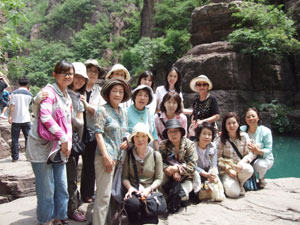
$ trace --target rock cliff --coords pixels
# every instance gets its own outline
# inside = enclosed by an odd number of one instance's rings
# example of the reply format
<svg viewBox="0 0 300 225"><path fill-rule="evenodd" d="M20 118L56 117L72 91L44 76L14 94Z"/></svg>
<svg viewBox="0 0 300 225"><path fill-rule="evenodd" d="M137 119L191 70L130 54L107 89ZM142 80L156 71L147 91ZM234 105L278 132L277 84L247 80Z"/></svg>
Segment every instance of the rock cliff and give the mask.
<svg viewBox="0 0 300 225"><path fill-rule="evenodd" d="M178 67L183 75L182 89L185 94L185 106L189 108L197 94L191 92L189 85L190 80L196 76L203 74L207 75L212 81L214 86L212 93L217 97L220 107L221 115L229 111L235 111L240 114L248 107L262 103L268 103L275 99L282 103L286 103L297 106L300 106L299 81L300 68L299 63L299 56L291 57L263 56L265 57L255 58L240 54L234 51L228 42L225 41L229 33L233 30L232 25L236 22L231 16L230 4L233 2L236 4L241 1L224 1L216 0L211 3L195 9L192 14L191 29L191 41L193 48L186 53L186 55L176 61L175 66Z"/></svg>

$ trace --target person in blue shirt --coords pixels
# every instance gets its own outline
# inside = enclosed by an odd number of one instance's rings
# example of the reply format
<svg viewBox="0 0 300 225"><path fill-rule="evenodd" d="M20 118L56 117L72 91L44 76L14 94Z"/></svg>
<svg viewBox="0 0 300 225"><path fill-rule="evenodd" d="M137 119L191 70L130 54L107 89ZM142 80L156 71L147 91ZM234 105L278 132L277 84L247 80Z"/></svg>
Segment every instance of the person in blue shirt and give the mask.
<svg viewBox="0 0 300 225"><path fill-rule="evenodd" d="M249 108L246 112L245 117L246 125L240 127L241 130L247 132L252 142L248 144L248 147L251 152L257 156L257 158L253 165L255 172L257 172L259 177L259 187L263 189L266 185L264 178L267 171L272 167L274 162L274 158L272 152L272 144L273 142L271 130L265 126L261 125L261 120L257 108Z"/></svg>
<svg viewBox="0 0 300 225"><path fill-rule="evenodd" d="M146 106L148 105L152 102L153 98L153 93L152 88L146 85L140 85L135 89L133 91L132 98L133 104L127 109L128 123L128 127L129 133L132 133L132 130L135 125L140 122L148 125L150 132L154 138L154 142L150 144L155 148L153 149L158 150L159 145L158 142L158 137L157 132L155 126L154 116L151 112L149 108Z"/></svg>

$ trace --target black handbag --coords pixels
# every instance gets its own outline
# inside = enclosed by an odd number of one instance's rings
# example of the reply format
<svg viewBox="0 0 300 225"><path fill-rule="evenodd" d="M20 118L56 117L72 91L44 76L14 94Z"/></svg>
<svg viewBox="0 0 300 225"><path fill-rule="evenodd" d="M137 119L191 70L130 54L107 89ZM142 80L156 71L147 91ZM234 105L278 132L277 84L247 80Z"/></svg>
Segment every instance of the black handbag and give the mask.
<svg viewBox="0 0 300 225"><path fill-rule="evenodd" d="M141 200L144 204L146 213L150 215L156 216L167 213L167 204L164 197L162 193L158 192L153 192L152 194L145 199ZM129 154L133 162L133 166L136 179L137 183L137 187L139 187L139 179L138 175L136 162L133 156L132 149L131 151L130 149ZM154 160L156 163L156 155L154 150L153 153Z"/></svg>
<svg viewBox="0 0 300 225"><path fill-rule="evenodd" d="M119 208L115 213L112 219L112 225L129 225L128 217L125 207L125 199L119 206Z"/></svg>
<svg viewBox="0 0 300 225"><path fill-rule="evenodd" d="M83 154L85 147L84 143L80 139L78 135L78 133L73 133L72 136L72 147L70 156L78 156Z"/></svg>

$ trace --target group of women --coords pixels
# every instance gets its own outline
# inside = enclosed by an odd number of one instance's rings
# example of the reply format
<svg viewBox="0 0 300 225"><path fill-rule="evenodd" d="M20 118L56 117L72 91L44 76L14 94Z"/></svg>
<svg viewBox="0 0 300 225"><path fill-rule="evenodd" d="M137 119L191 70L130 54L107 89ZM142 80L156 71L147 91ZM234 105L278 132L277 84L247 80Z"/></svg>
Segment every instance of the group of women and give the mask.
<svg viewBox="0 0 300 225"><path fill-rule="evenodd" d="M96 82L100 77L101 69L96 60L90 59L84 63L62 61L56 64L53 74L56 83L47 85L34 101L37 108L35 120L29 135L26 153L28 159L31 163L36 179L37 207L37 218L40 224L68 224L67 218L82 222L86 220L85 216L79 209L79 195L84 202L94 202L93 225L111 224L111 219L117 208L117 203L111 196L113 180L117 164L123 160L122 183L126 190L124 200L130 224L158 224L158 217L147 213L142 200L159 190L167 197L173 182L179 183L182 190L180 197L182 204L187 202L193 189L198 194L204 181L213 182L220 176L227 197L237 197L245 194L243 185L255 170L258 174L260 188L266 185L264 178L266 171L272 167L274 159L272 153L272 135L267 127L260 125L260 118L257 110L253 108L248 109L245 117L246 125L241 127L238 116L233 112L227 113L223 119L220 135L217 131L216 121L220 118L217 99L209 92L214 85L204 74L194 78L190 83L191 89L199 94L193 105L191 124L188 129L186 111L183 106L183 96L181 90L181 76L179 70L173 66L166 74L165 84L156 88L154 76L151 71L145 71L139 77L137 87L131 91L130 74L122 64L115 64L106 75L104 84L101 88ZM84 150L82 154L83 163L80 186L80 193L77 189L77 169L79 154L74 151L79 142ZM41 123L55 137L55 141L42 138L39 134ZM64 123L58 123L56 113L58 108L63 109ZM55 159L49 156L56 152ZM249 164L254 160L253 166Z"/></svg>

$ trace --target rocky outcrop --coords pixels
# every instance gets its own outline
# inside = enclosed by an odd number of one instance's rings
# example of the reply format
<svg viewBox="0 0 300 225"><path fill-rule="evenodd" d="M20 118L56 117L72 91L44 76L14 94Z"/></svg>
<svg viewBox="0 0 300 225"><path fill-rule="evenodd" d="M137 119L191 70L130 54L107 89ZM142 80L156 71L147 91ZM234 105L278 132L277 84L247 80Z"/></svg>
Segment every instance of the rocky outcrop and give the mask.
<svg viewBox="0 0 300 225"><path fill-rule="evenodd" d="M141 21L140 36L143 37L152 37L152 31L154 24L153 20L154 12L154 5L156 1L154 0L144 0L143 7L141 13Z"/></svg>
<svg viewBox="0 0 300 225"><path fill-rule="evenodd" d="M203 74L207 75L212 81L214 86L212 92L218 99L221 112L221 116L228 111L235 111L242 115L242 112L248 107L263 103L269 103L276 98L280 103L300 105L300 98L299 89L300 73L299 56L291 57L279 57L275 55L268 55L258 58L240 54L233 49L228 42L224 41L233 30L233 25L236 21L231 17L230 4L238 4L242 1L228 1L214 0L213 2L201 7L195 9L192 14L191 35L191 43L194 47L175 63L183 76L182 88L185 96L185 107L190 107L197 94L191 92L189 85L190 80L196 76Z"/></svg>
<svg viewBox="0 0 300 225"><path fill-rule="evenodd" d="M7 120L8 119L0 119L0 159L5 158L11 155L11 149L10 151L11 141L11 127ZM22 132L20 133L19 144L19 150L20 152L24 152L25 150L25 140Z"/></svg>
<svg viewBox="0 0 300 225"><path fill-rule="evenodd" d="M297 91L297 83L291 67L284 59L273 57L266 57L257 59L244 55L238 53L233 50L228 42L213 42L213 43L198 45L191 49L185 56L178 60L175 64L180 70L183 75L182 89L185 94L185 104L187 107L191 105L194 99L198 94L191 92L189 85L191 79L198 75L205 74L212 80L214 88L212 92L218 99L221 112L223 114L229 111L236 111L241 115L245 109L255 103L262 103L271 102L274 98L282 102L286 102L292 98Z"/></svg>
<svg viewBox="0 0 300 225"><path fill-rule="evenodd" d="M35 185L33 172L30 163L26 161L24 153L19 155L21 156L17 162L11 162L11 158L0 159L0 203L3 203L11 201L15 199L27 196L34 195L35 193Z"/></svg>
<svg viewBox="0 0 300 225"><path fill-rule="evenodd" d="M191 34L190 43L194 46L205 43L209 43L219 41L224 41L227 37L234 29L232 26L236 21L231 15L232 13L230 9L231 4L223 1L218 1L218 3L214 3L203 6L195 9L192 14L191 21ZM240 2L238 1L231 1L234 2Z"/></svg>
<svg viewBox="0 0 300 225"><path fill-rule="evenodd" d="M291 16L296 23L296 27L299 39L300 37L300 0L286 0L284 4L285 6L285 10L289 16Z"/></svg>

